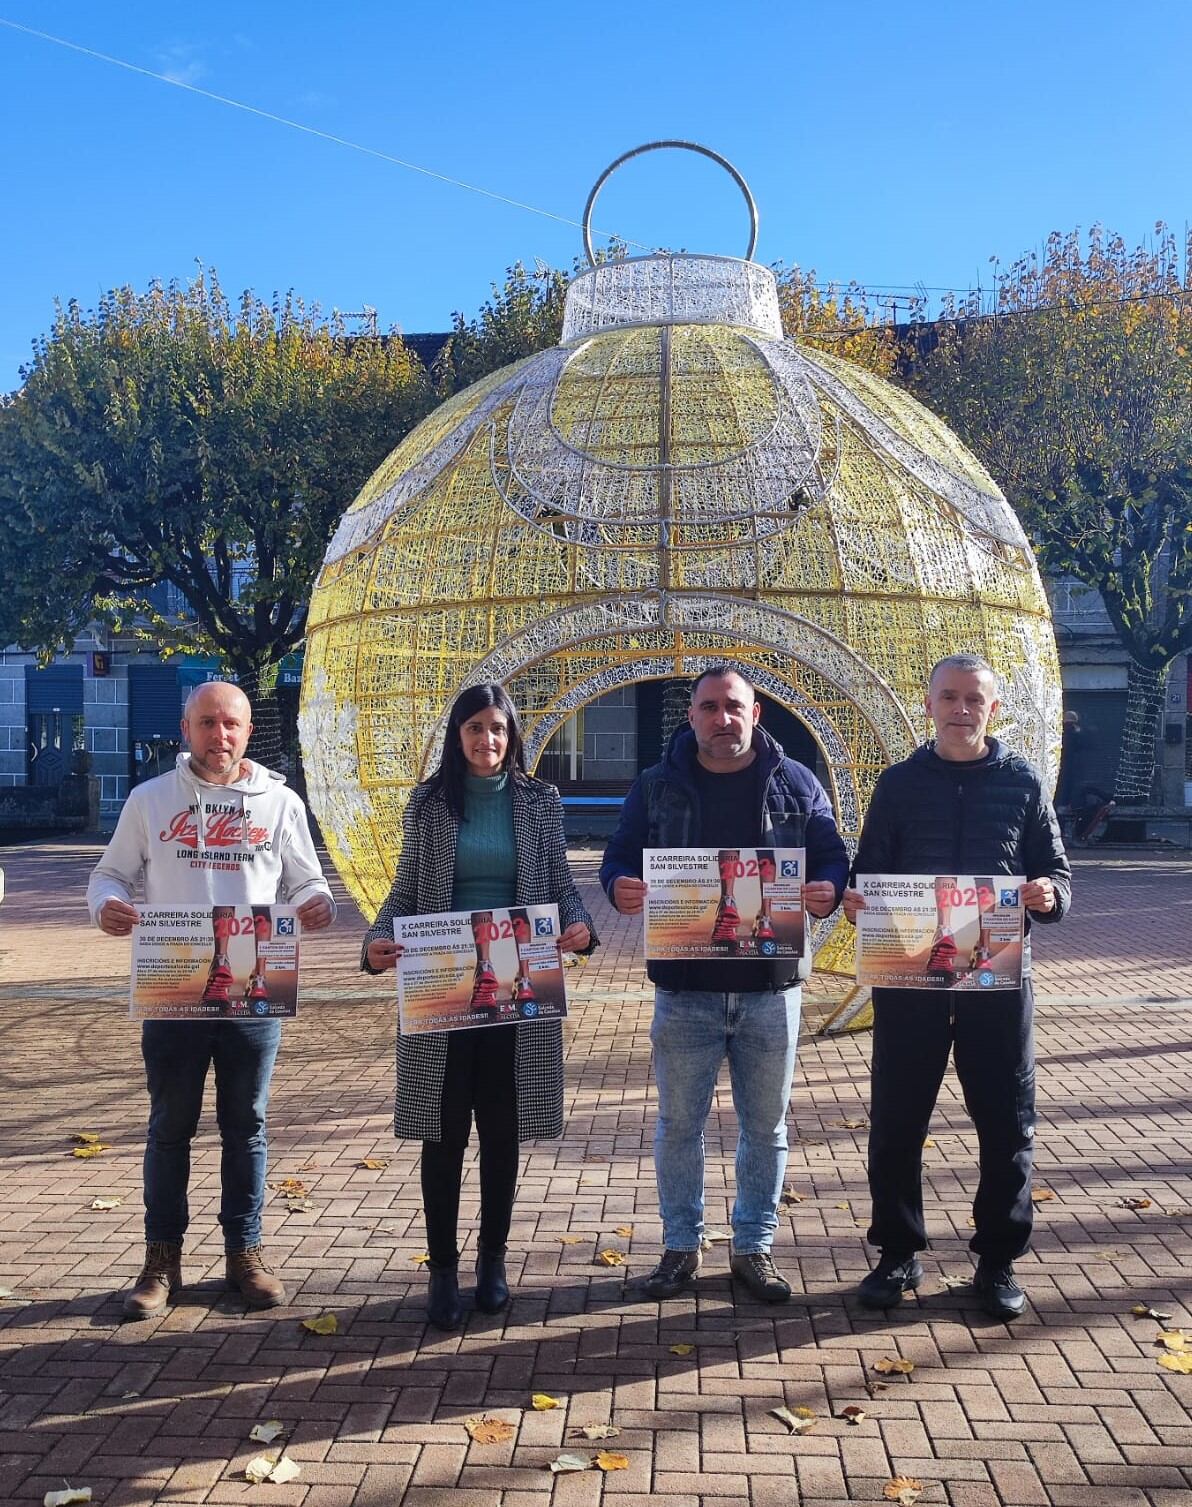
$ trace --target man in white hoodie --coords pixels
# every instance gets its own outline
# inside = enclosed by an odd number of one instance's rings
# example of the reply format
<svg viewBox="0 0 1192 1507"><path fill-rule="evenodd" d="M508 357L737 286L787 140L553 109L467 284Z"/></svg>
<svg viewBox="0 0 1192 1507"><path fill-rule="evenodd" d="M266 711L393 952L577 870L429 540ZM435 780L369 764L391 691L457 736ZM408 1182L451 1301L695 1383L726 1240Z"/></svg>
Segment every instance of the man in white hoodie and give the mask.
<svg viewBox="0 0 1192 1507"><path fill-rule="evenodd" d="M175 770L134 787L87 889L93 922L109 936L129 936L139 917L133 897L142 878L144 904L212 907L214 957L203 999L226 1004L231 977L216 921L230 907L294 904L305 932L327 927L336 909L312 842L303 805L279 775L243 758L252 729L250 704L239 687L212 681L190 693L181 725L190 752L179 756ZM150 1107L144 1166L146 1253L143 1271L124 1303L125 1317L142 1318L160 1310L181 1287L181 1252L187 1225L191 1141L197 1129L208 1070L214 1063L217 1119L222 1143L220 1221L224 1235L227 1277L254 1309L284 1303L284 1287L264 1258L260 1235L267 1161L266 1112L272 1070L280 1042L279 1018L218 1018L201 1020L147 1020L141 1025ZM256 973L249 987L261 989Z"/></svg>

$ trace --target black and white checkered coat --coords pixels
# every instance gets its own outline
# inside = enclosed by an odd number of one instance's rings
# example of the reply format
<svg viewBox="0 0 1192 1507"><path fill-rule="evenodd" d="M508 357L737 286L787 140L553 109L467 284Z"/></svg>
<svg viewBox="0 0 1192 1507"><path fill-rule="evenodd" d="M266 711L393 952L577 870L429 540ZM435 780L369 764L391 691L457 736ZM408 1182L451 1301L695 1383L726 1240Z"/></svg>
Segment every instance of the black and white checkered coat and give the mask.
<svg viewBox="0 0 1192 1507"><path fill-rule="evenodd" d="M393 887L365 938L362 968L372 973L365 955L369 942L393 938L393 917L450 911L459 824L442 793L424 783L413 790L403 820L403 846ZM567 860L561 801L556 787L533 779L515 780L512 789L513 821L517 857L516 906L556 903L562 929L581 921L593 932L590 950L597 945L592 920L577 891ZM558 1020L516 1024L515 1071L519 1141L555 1137L562 1134L564 1085L561 1024ZM441 1104L447 1057L448 1032L435 1032L397 1040L397 1077L394 1123L396 1136L434 1141L441 1138Z"/></svg>

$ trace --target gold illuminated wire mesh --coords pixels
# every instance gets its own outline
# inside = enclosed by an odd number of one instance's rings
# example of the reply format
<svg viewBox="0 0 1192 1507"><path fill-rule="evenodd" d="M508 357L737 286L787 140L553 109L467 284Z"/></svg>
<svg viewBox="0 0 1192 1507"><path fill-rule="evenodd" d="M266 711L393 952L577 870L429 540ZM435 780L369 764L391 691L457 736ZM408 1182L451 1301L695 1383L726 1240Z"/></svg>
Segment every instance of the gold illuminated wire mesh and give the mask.
<svg viewBox="0 0 1192 1507"><path fill-rule="evenodd" d="M728 657L806 725L820 747L841 829L854 842L878 772L913 749L925 730L922 698L927 668L956 651L984 653L1003 679L1002 734L1055 777L1060 731L1060 682L1048 605L1026 537L992 480L943 424L914 400L869 372L782 338L773 276L757 264L724 258L657 256L601 265L571 285L562 344L485 379L444 405L395 449L345 515L327 554L310 607L300 719L309 796L346 887L370 916L387 893L400 850L402 815L411 787L435 767L447 709L462 687L485 679L504 682L523 715L531 766L568 716L609 690L649 679L681 677ZM820 965L848 967L840 932L820 938Z"/></svg>

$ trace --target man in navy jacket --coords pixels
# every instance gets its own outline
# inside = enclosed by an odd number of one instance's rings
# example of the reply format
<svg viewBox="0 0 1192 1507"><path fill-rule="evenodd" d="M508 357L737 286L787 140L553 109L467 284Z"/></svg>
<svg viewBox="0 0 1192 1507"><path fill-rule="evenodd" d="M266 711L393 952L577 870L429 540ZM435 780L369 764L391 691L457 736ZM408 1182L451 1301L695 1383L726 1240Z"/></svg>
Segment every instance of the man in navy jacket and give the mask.
<svg viewBox="0 0 1192 1507"><path fill-rule="evenodd" d="M1024 875L1021 893L1027 928L1021 988L958 993L951 990L875 988L868 1170L873 1212L868 1239L881 1250L880 1261L859 1287L860 1300L867 1307L888 1308L918 1286L923 1274L916 1253L927 1245L922 1200L922 1147L950 1053L978 1136L980 1177L973 1208L975 1232L969 1245L979 1259L973 1284L988 1314L1009 1321L1023 1312L1026 1300L1011 1265L1027 1249L1032 1227L1031 1177L1035 1119L1035 1068L1029 924L1060 921L1070 903L1070 870L1052 807L1035 768L985 732L999 708L995 672L977 655L959 654L940 661L931 672L925 703L936 737L880 776L867 812L854 874ZM959 961L944 911L926 971L952 977ZM852 887L844 893L844 911L852 922L865 902Z"/></svg>
<svg viewBox="0 0 1192 1507"><path fill-rule="evenodd" d="M704 1204L704 1128L722 1060L729 1060L734 1107L739 1120L731 1270L754 1296L771 1303L789 1299L791 1286L776 1270L770 1254L787 1157L786 1115L795 1060L801 1001L799 985L801 959L650 962L646 971L657 987L651 1037L659 1103L654 1149L664 1240L663 1257L644 1285L652 1297L667 1298L682 1292L700 1267ZM624 915L642 912L644 848L796 847L806 849L805 910L824 917L838 905L849 865L827 796L812 772L784 755L782 747L759 726L760 707L752 684L735 668L721 664L704 671L694 685L688 727L675 732L662 763L644 772L631 789L601 867L601 881L613 905Z"/></svg>

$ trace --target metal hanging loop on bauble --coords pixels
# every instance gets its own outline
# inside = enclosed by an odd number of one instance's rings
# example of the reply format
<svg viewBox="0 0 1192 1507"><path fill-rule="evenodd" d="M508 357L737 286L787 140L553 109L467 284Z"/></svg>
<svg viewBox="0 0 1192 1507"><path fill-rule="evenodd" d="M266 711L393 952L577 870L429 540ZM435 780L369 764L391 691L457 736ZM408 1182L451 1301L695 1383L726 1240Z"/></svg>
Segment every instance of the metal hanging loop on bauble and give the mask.
<svg viewBox="0 0 1192 1507"><path fill-rule="evenodd" d="M589 264L593 267L597 265L591 238L591 216L598 194L612 173L630 159L645 153L661 149L682 149L700 154L719 164L731 175L745 198L750 218L750 237L744 260L752 260L758 237L758 213L752 194L744 177L724 156L701 144L680 140L666 140L647 143L627 151L610 164L598 178L588 197L583 214L582 229L584 245Z"/></svg>

